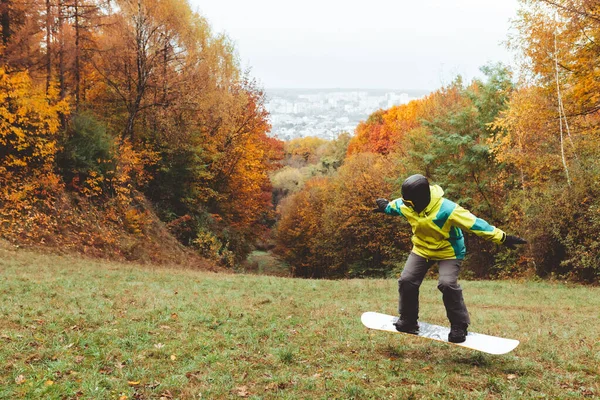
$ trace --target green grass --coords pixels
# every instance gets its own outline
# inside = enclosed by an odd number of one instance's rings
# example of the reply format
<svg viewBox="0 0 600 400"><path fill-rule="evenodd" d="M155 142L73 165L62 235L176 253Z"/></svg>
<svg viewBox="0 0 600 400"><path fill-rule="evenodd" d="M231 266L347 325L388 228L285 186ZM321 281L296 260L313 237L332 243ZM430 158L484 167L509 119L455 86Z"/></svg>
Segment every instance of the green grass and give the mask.
<svg viewBox="0 0 600 400"><path fill-rule="evenodd" d="M61 399L260 398L293 399L470 398L480 399L573 398L600 397L599 289L544 282L462 282L471 314L473 331L520 339L521 345L509 355L493 356L425 339L364 329L359 316L366 310L395 313L397 292L395 280L313 281L265 276L216 274L177 269L160 269L11 250L0 246L0 399ZM435 280L426 280L421 291L421 316L431 323L446 324L445 315Z"/></svg>
<svg viewBox="0 0 600 400"><path fill-rule="evenodd" d="M263 251L254 251L249 254L246 263L246 272L250 273L254 273L262 275L281 276L291 276L290 268L287 264L275 257L272 253Z"/></svg>

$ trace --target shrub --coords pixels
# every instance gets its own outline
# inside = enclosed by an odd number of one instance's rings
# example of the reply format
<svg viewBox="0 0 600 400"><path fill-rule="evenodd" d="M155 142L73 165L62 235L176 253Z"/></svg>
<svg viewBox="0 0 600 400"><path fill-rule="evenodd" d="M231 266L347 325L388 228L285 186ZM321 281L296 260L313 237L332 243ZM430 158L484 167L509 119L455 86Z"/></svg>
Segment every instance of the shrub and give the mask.
<svg viewBox="0 0 600 400"><path fill-rule="evenodd" d="M531 244L529 248L538 275L543 277L550 276L587 282L592 282L600 280L600 238L596 235L600 230L600 218L598 214L600 210L600 189L582 177L569 187L565 184L544 188L544 191L531 196L530 204L526 209L526 226L527 238Z"/></svg>
<svg viewBox="0 0 600 400"><path fill-rule="evenodd" d="M227 243L222 243L211 231L202 230L198 232L196 239L192 242L194 246L202 256L213 261L215 261L228 268L232 268L236 265L234 253L227 248Z"/></svg>
<svg viewBox="0 0 600 400"><path fill-rule="evenodd" d="M66 135L62 143L62 149L57 158L57 163L66 182L76 189L80 189L79 182L84 182L90 178L95 182L101 184L104 178L111 174L115 169L115 145L114 140L107 132L105 126L90 114L84 113L74 116L70 122Z"/></svg>

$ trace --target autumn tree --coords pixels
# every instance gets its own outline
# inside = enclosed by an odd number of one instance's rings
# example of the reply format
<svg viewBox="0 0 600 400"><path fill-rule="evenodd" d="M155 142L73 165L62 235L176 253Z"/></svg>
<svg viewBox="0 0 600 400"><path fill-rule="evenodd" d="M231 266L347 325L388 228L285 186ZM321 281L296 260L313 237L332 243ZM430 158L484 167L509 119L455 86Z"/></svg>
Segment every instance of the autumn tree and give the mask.
<svg viewBox="0 0 600 400"><path fill-rule="evenodd" d="M308 165L317 163L320 157L319 158L318 150L324 146L328 142L324 139L316 137L303 137L301 138L295 138L285 142L284 148L285 154L285 163L293 167L303 167Z"/></svg>
<svg viewBox="0 0 600 400"><path fill-rule="evenodd" d="M334 176L315 178L307 182L303 189L283 200L279 208L281 218L277 226L277 251L293 268L293 273L298 276L309 277L384 276L394 269L396 263L409 248L407 226L402 226L402 220L385 219L371 212L376 197L393 197L394 164L385 157L367 152L350 157Z"/></svg>
<svg viewBox="0 0 600 400"><path fill-rule="evenodd" d="M380 110L371 114L366 121L361 121L355 130L355 135L349 144L348 151L349 154L353 154L361 152L379 152L383 154L387 153L389 149L389 134L382 140L383 132L385 132L384 119L385 110Z"/></svg>
<svg viewBox="0 0 600 400"><path fill-rule="evenodd" d="M8 223L13 232L24 232L38 221L37 217L44 216L38 211L43 210L48 211L52 210L52 200L60 190L61 185L60 178L55 174L54 165L60 131L59 113L68 113L68 107L65 101L57 101L58 92L52 87L47 98L44 88L34 84L27 72L17 72L9 73L0 67L0 188L0 212Z"/></svg>
<svg viewBox="0 0 600 400"><path fill-rule="evenodd" d="M329 176L336 173L343 164L351 138L348 133L342 132L336 139L328 141L322 139L309 137L293 139L284 143L283 158L281 162L282 167L271 174L271 181L273 188L273 200L275 207L285 197L301 190L305 183L314 177Z"/></svg>
<svg viewBox="0 0 600 400"><path fill-rule="evenodd" d="M348 146L348 154L353 154L361 152L373 152L381 154L388 154L395 151L403 151L401 143L411 131L420 127L424 117L431 117L436 108L431 106L434 98L437 95L434 93L423 98L414 100L406 104L392 107L386 110L379 110L371 114L366 121L361 121L355 130L355 134L352 138Z"/></svg>
<svg viewBox="0 0 600 400"><path fill-rule="evenodd" d="M244 257L251 250L248 246L251 237L256 237L260 230L268 228L262 222L266 219L272 219L272 202L271 195L272 189L268 174L277 166L276 161L283 156L281 150L277 148L277 143L266 136L270 128L267 119L267 113L264 107L264 94L251 82L245 82L240 88L239 96L243 98L242 109L237 111L234 124L217 147L218 151L218 158L210 167L208 172L214 177L210 186L216 194L207 204L209 212L217 214L237 233L241 235L247 248L236 250L237 256Z"/></svg>
<svg viewBox="0 0 600 400"><path fill-rule="evenodd" d="M597 69L598 51L597 40L600 26L596 17L597 6L594 2L574 0L521 1L522 6L515 24L518 32L511 40L511 45L523 55L523 68L527 73L522 88L512 95L508 109L502 113L494 125L502 132L494 140L494 153L498 161L504 162L517 178L506 204L511 205L511 224L537 243L529 252L537 273L542 276L552 274L590 281L596 280L598 276L597 263L589 261L598 257L597 244L593 238L600 227L593 216L597 207L595 186L589 184L597 179L600 169L598 163Z"/></svg>
<svg viewBox="0 0 600 400"><path fill-rule="evenodd" d="M1 34L0 65L20 71L26 70L33 79L45 70L42 50L40 45L44 37L44 33L41 28L44 24L44 16L46 5L40 0L29 2L22 0L3 0L0 4L0 22Z"/></svg>

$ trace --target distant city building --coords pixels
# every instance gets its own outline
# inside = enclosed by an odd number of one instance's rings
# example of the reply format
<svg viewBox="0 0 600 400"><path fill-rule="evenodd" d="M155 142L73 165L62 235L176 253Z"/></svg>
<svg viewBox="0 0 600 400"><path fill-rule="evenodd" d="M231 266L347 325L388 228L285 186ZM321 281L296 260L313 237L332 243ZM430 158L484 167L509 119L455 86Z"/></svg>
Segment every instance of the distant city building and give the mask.
<svg viewBox="0 0 600 400"><path fill-rule="evenodd" d="M367 119L370 114L379 109L385 109L404 104L426 95L427 91L352 90L330 89L317 90L313 89L267 89L267 102L265 106L271 116L270 121L272 126L271 135L282 140L290 140L295 138L313 136L329 140L335 139L340 133L345 132L353 133L359 122Z"/></svg>

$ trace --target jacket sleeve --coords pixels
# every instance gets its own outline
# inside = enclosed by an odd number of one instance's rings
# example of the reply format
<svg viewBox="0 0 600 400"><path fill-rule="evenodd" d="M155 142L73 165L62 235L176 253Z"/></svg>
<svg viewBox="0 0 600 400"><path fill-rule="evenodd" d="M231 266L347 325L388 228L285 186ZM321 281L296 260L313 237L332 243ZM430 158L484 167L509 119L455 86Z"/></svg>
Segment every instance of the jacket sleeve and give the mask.
<svg viewBox="0 0 600 400"><path fill-rule="evenodd" d="M399 198L388 203L388 205L385 210L385 213L389 215L399 216L403 216L402 212L401 211L401 207L403 204L403 202L401 198Z"/></svg>
<svg viewBox="0 0 600 400"><path fill-rule="evenodd" d="M506 237L505 232L491 225L484 220L477 217L459 205L457 205L450 216L451 223L466 231L473 233L489 241L499 244L503 243Z"/></svg>

